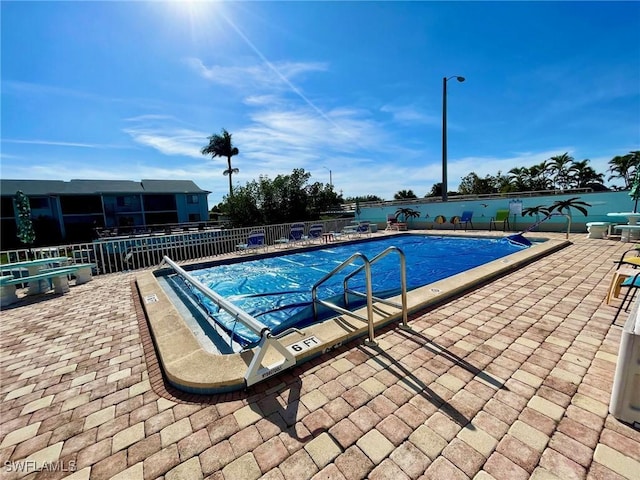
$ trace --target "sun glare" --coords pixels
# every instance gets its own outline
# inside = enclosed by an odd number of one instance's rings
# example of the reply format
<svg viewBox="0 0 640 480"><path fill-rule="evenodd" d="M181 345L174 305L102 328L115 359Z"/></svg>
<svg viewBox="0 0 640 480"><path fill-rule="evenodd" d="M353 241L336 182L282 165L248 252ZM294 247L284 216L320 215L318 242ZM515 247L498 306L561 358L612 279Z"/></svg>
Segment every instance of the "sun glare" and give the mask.
<svg viewBox="0 0 640 480"><path fill-rule="evenodd" d="M164 3L166 15L169 17L169 21L179 28L188 27L191 38L195 43L209 42L215 34L221 30L222 26L220 21L223 15L222 8L222 2L215 0L200 1L192 0L182 0Z"/></svg>

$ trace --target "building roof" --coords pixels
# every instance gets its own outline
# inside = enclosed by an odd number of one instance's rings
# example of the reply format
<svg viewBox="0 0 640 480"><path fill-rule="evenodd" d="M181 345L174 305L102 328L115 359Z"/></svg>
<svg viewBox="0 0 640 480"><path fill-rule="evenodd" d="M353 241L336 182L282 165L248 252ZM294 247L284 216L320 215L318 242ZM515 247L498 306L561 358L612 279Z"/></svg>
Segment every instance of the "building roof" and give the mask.
<svg viewBox="0 0 640 480"><path fill-rule="evenodd" d="M192 180L143 180L139 182L124 180L73 180L69 181L51 180L21 180L1 179L0 184L0 194L4 196L14 196L19 189L28 196L49 195L77 195L100 194L135 193L189 193L194 194L211 192L200 189Z"/></svg>

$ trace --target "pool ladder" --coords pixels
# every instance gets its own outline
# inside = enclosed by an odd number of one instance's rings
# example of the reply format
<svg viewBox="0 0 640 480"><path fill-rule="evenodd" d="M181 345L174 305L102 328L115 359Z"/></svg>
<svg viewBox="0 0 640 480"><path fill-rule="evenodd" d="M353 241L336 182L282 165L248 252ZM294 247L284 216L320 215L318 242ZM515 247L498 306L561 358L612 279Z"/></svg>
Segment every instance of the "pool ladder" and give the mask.
<svg viewBox="0 0 640 480"><path fill-rule="evenodd" d="M404 252L397 247L391 246L370 260L363 253L355 253L314 284L312 288L312 299L314 319L318 320L318 305L322 305L339 313L367 322L368 326L368 339L364 341L367 346L376 346L376 342L373 321L373 305L374 301L401 309L402 315L402 323L399 328L406 330L410 329L407 322L407 299L406 276L406 260ZM401 305L386 299L373 296L371 280L371 265L394 252L398 252L400 262L401 290ZM357 259L361 259L364 264L345 276L343 283L344 294L344 304L348 307L350 294L366 299L366 305L367 317L362 316L326 300L319 299L317 293L318 287L353 263ZM363 270L365 274L365 284L366 292L360 292L350 289L348 285L350 279Z"/></svg>

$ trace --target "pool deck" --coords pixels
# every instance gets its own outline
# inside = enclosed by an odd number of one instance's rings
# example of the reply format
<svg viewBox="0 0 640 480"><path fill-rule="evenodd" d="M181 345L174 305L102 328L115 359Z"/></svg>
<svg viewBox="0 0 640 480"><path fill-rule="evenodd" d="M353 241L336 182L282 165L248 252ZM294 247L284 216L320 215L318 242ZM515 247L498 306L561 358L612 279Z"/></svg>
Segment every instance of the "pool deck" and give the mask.
<svg viewBox="0 0 640 480"><path fill-rule="evenodd" d="M206 396L183 394L164 382L134 289L137 272L99 276L61 296L23 299L0 313L0 478L147 479L308 479L527 479L640 479L640 431L618 421L607 413L622 328L610 325L620 300L604 304L614 263L632 244L612 240L586 239L587 233L570 235L572 245L439 306L411 315L412 333L389 326L377 332L379 349L365 347L359 339L244 391ZM51 471L33 472L34 462L48 466ZM564 234L543 233L548 238L564 239ZM467 236L489 232L468 231Z"/></svg>

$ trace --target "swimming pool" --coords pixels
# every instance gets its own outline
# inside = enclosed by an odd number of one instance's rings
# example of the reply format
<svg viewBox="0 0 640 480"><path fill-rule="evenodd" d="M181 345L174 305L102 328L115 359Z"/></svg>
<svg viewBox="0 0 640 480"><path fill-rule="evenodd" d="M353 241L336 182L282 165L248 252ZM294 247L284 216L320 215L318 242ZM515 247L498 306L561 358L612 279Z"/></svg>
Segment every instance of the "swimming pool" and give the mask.
<svg viewBox="0 0 640 480"><path fill-rule="evenodd" d="M311 291L314 284L356 252L362 253L370 260L392 245L401 248L407 259L407 289L411 290L474 268L527 248L504 239L449 237L410 234L294 252L280 255L192 270L188 274L264 324L275 334L294 326L300 328L336 315L332 310L320 308L318 318L314 317ZM249 346L260 339L260 337L196 289L189 293L194 296L213 321L224 329L231 338L242 346ZM377 297L388 298L400 293L400 270L397 256L390 255L371 265L373 294ZM317 296L345 308L343 278L363 265L355 260L340 273L321 285ZM351 279L349 286L354 290L365 292L365 271L361 271ZM176 275L171 281L173 288L189 291L189 285ZM349 295L349 310L362 305L365 299Z"/></svg>
<svg viewBox="0 0 640 480"><path fill-rule="evenodd" d="M215 337L222 329L193 304L193 297L183 297L168 284L174 276L174 269L161 266L157 269L138 272L135 282L135 295L139 297L140 311L153 339L153 346L165 377L170 384L183 391L206 394L233 391L249 386L249 378L267 378L295 364L300 364L356 339L370 334L370 325L375 329L403 319L401 309L376 302L372 317L368 320L368 307L354 309L359 318L342 315L331 317L295 331L285 332L267 341L275 340L266 347L230 348L210 339L209 334ZM530 248L516 248L514 253L407 292L407 310L409 314L431 308L518 268L570 245L568 240L536 237ZM190 272L211 267L248 261L247 257L228 256L221 260L181 266ZM283 359L282 348L295 356L294 362L283 365L278 363ZM449 267L448 257L455 256L469 257L469 253L449 254L439 262L443 269ZM406 234L377 235L378 238L394 240L414 234L410 232ZM325 249L325 244L307 248L314 255ZM249 257L258 260L266 260L276 255L270 252L264 255ZM357 250L363 248L363 242L350 244ZM288 254L308 253L293 248ZM400 295L396 295L390 300L397 304ZM482 238L482 234L467 238ZM338 246L348 246L341 241Z"/></svg>

